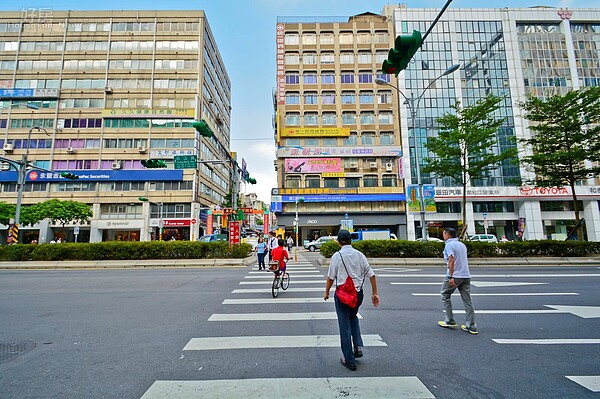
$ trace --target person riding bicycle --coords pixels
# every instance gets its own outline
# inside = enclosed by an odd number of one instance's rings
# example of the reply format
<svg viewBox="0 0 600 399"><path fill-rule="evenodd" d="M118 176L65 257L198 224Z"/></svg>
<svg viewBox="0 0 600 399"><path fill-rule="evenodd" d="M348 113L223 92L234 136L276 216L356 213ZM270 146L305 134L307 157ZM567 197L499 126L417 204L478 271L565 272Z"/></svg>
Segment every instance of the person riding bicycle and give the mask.
<svg viewBox="0 0 600 399"><path fill-rule="evenodd" d="M289 259L289 255L287 250L285 248L286 243L281 237L278 241L278 247L272 250L272 261L279 261L279 271L274 271L275 275L278 276L282 273L285 273L286 267L286 263Z"/></svg>

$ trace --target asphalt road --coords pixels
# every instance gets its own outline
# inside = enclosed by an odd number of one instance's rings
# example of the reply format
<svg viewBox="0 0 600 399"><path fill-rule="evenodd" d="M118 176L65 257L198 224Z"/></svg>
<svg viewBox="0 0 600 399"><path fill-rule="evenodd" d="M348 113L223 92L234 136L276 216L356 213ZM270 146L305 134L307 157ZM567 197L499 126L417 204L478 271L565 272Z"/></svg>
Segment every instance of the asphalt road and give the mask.
<svg viewBox="0 0 600 399"><path fill-rule="evenodd" d="M0 340L4 350L0 365L0 398L65 398L304 397L312 388L314 397L554 398L596 398L600 371L600 269L596 267L473 269L473 295L480 335L439 328L436 321L443 318L438 294L444 269L384 268L377 270L382 304L376 310L368 301L360 308L362 333L372 340L354 373L341 366L333 303L321 301L325 270L315 265L318 254L302 253L299 265L290 264L291 288L273 299L270 292L270 273L256 271L256 267L195 269L0 271ZM224 350L210 347L215 342L193 341L197 338L227 338ZM11 359L10 348L24 348L33 343L35 348ZM566 377L596 376L582 385ZM320 384L348 384L329 393ZM456 311L463 308L457 293L453 299ZM302 346L299 335L318 342ZM333 337L334 345L324 343L327 337ZM464 322L464 314L458 314L457 321ZM299 303L286 303L296 297ZM271 388L265 396L264 385Z"/></svg>

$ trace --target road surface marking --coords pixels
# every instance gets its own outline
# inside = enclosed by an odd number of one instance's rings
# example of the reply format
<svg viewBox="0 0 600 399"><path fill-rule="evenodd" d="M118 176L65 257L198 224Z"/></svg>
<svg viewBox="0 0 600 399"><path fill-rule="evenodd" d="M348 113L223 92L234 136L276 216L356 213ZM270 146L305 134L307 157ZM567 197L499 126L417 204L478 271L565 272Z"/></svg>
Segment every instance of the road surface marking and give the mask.
<svg viewBox="0 0 600 399"><path fill-rule="evenodd" d="M470 278L478 278L476 279L485 278L541 278L584 277L600 277L600 273L592 274L593 273L579 274L557 274L551 273L553 274L491 274L483 275L472 274ZM443 272L438 274L401 274L403 275L395 274L377 274L377 277L400 277L405 278L409 277L422 278L443 278L444 274Z"/></svg>
<svg viewBox="0 0 600 399"><path fill-rule="evenodd" d="M323 288L325 284L325 280L326 279L322 278L318 280L296 280L294 279L293 283L294 285L299 284L319 284L323 286ZM243 281L238 284L240 285L267 285L271 286L273 281L272 277L271 279L262 281Z"/></svg>
<svg viewBox="0 0 600 399"><path fill-rule="evenodd" d="M539 285L545 285L548 283L539 283L517 282L489 282L475 281L471 281L471 285L481 288L498 287L520 286ZM390 285L440 285L441 287L441 282L434 283L430 282L422 283L424 282L391 282Z"/></svg>
<svg viewBox="0 0 600 399"><path fill-rule="evenodd" d="M324 278L324 276L320 274L306 275L299 274L290 270L290 274L292 277L292 279L303 278ZM248 279L260 279L269 278L273 281L273 275L262 272L262 275L256 275L246 276L243 278Z"/></svg>
<svg viewBox="0 0 600 399"><path fill-rule="evenodd" d="M279 297L277 298L266 298L230 299L226 299L221 303L224 305L243 305L266 304L272 304L283 303L287 304L308 303L329 303L333 304L335 301L325 301L323 297L315 298L285 298Z"/></svg>
<svg viewBox="0 0 600 399"><path fill-rule="evenodd" d="M600 318L600 307L594 306L575 306L553 305L543 305L549 307L558 311L570 313L586 319L591 318Z"/></svg>
<svg viewBox="0 0 600 399"><path fill-rule="evenodd" d="M209 317L208 321L287 321L310 320L337 320L337 316L335 312L305 312L303 313L252 313L230 314L214 314ZM360 313L356 316L360 319L362 319Z"/></svg>
<svg viewBox="0 0 600 399"><path fill-rule="evenodd" d="M567 376L565 377L593 392L600 392L600 376Z"/></svg>
<svg viewBox="0 0 600 399"><path fill-rule="evenodd" d="M435 397L417 377L403 376L405 377L361 377L339 378L282 378L211 380L194 381L186 380L156 380L140 399L158 399L237 398L253 399L274 398L300 399L311 398L326 398L330 399L348 397L361 398L398 399L435 399Z"/></svg>
<svg viewBox="0 0 600 399"><path fill-rule="evenodd" d="M441 286L442 283L440 282L436 282L434 283L430 282L426 283L414 282L392 282L389 284L394 285L434 285Z"/></svg>
<svg viewBox="0 0 600 399"><path fill-rule="evenodd" d="M545 292L534 293L528 292L530 293L471 293L471 296L562 296L581 295L578 293L571 293L567 292L559 293L543 293ZM413 296L432 296L439 297L441 293L412 293Z"/></svg>
<svg viewBox="0 0 600 399"><path fill-rule="evenodd" d="M600 344L600 339L493 339L491 340L499 344L519 344L542 345L559 345L582 344Z"/></svg>
<svg viewBox="0 0 600 399"><path fill-rule="evenodd" d="M324 292L324 287L302 287L300 288L289 288L285 290L283 295L288 292ZM271 294L271 289L255 288L249 289L236 289L232 291L233 294L252 293L267 293Z"/></svg>
<svg viewBox="0 0 600 399"><path fill-rule="evenodd" d="M183 349L184 351L217 350L229 349L284 348L334 347L339 348L340 344L340 339L339 335L301 335L297 336L252 336L218 337L192 338ZM379 346L388 346L378 334L362 334L364 347Z"/></svg>

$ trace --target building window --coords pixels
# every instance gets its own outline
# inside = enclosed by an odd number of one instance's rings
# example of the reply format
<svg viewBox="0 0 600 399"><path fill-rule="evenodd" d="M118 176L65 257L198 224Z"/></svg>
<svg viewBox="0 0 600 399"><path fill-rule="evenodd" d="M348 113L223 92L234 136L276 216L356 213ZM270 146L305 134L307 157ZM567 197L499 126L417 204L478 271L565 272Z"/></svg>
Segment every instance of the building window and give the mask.
<svg viewBox="0 0 600 399"><path fill-rule="evenodd" d="M356 123L356 113L354 112L343 112L342 115L342 124L345 125L355 125Z"/></svg>
<svg viewBox="0 0 600 399"><path fill-rule="evenodd" d="M317 126L318 124L318 114L316 113L308 113L304 114L304 125L307 126Z"/></svg>
<svg viewBox="0 0 600 399"><path fill-rule="evenodd" d="M335 100L336 96L335 92L323 92L322 97L322 104L327 105L325 104L330 105L335 104Z"/></svg>
<svg viewBox="0 0 600 399"><path fill-rule="evenodd" d="M303 33L302 34L302 41L303 45L316 45L317 43L316 34L311 32L312 33L305 32Z"/></svg>
<svg viewBox="0 0 600 399"><path fill-rule="evenodd" d="M346 177L345 180L345 187L348 188L355 188L359 187L360 181L358 177Z"/></svg>
<svg viewBox="0 0 600 399"><path fill-rule="evenodd" d="M285 103L288 105L296 105L300 104L300 94L296 92L291 92L293 93L286 93L285 99Z"/></svg>
<svg viewBox="0 0 600 399"><path fill-rule="evenodd" d="M288 65L297 65L299 64L299 60L300 58L298 53L286 53L285 56L285 64Z"/></svg>
<svg viewBox="0 0 600 399"><path fill-rule="evenodd" d="M326 146L337 146L337 137L324 137L323 140L323 145Z"/></svg>
<svg viewBox="0 0 600 399"><path fill-rule="evenodd" d="M378 187L378 176L376 175L365 175L363 178L363 186L366 187Z"/></svg>
<svg viewBox="0 0 600 399"><path fill-rule="evenodd" d="M321 83L324 84L335 84L335 73L333 72L323 72L321 75Z"/></svg>
<svg viewBox="0 0 600 399"><path fill-rule="evenodd" d="M351 52L342 52L340 55L340 63L343 64L354 64L354 54Z"/></svg>
<svg viewBox="0 0 600 399"><path fill-rule="evenodd" d="M285 184L285 188L300 188L300 176L296 175L289 175L287 176L286 177Z"/></svg>
<svg viewBox="0 0 600 399"><path fill-rule="evenodd" d="M334 53L322 53L321 56L321 64L334 64L335 62L335 57Z"/></svg>
<svg viewBox="0 0 600 399"><path fill-rule="evenodd" d="M315 53L303 53L302 60L303 64L306 65L313 65L317 64L317 54Z"/></svg>
<svg viewBox="0 0 600 399"><path fill-rule="evenodd" d="M353 84L354 82L355 76L354 72L343 71L341 74L340 79L341 83L346 84Z"/></svg>
<svg viewBox="0 0 600 399"><path fill-rule="evenodd" d="M356 146L357 144L357 133L355 132L351 132L351 134L343 139L343 145L346 146Z"/></svg>
<svg viewBox="0 0 600 399"><path fill-rule="evenodd" d="M322 32L320 35L320 44L325 45L333 45L335 42L334 34L330 32Z"/></svg>
<svg viewBox="0 0 600 399"><path fill-rule="evenodd" d="M299 45L299 35L296 33L286 33L285 36L284 41L285 45Z"/></svg>
<svg viewBox="0 0 600 399"><path fill-rule="evenodd" d="M359 71L359 83L372 83L373 81L373 76L371 72L370 71L368 72L361 71L360 73Z"/></svg>
<svg viewBox="0 0 600 399"><path fill-rule="evenodd" d="M374 102L374 96L372 91L361 91L359 94L359 100L360 104L373 104Z"/></svg>
<svg viewBox="0 0 600 399"><path fill-rule="evenodd" d="M356 96L354 92L342 92L341 97L342 104L355 104L356 102Z"/></svg>
<svg viewBox="0 0 600 399"><path fill-rule="evenodd" d="M324 187L327 188L338 188L339 186L339 178L324 178Z"/></svg>
<svg viewBox="0 0 600 399"><path fill-rule="evenodd" d="M322 124L324 125L331 126L335 126L337 123L336 119L336 114L334 113L325 113L325 111L322 115Z"/></svg>
<svg viewBox="0 0 600 399"><path fill-rule="evenodd" d="M377 100L378 104L391 104L392 102L392 93L389 91L378 91L377 94Z"/></svg>
<svg viewBox="0 0 600 399"><path fill-rule="evenodd" d="M389 145L394 144L394 133L392 132L381 132L380 135L380 144L383 145Z"/></svg>
<svg viewBox="0 0 600 399"><path fill-rule="evenodd" d="M285 122L287 126L300 126L300 114L298 113L289 113L291 114L286 114L285 118Z"/></svg>
<svg viewBox="0 0 600 399"><path fill-rule="evenodd" d="M372 62L372 54L369 52L359 52L357 59L359 64L371 64Z"/></svg>
<svg viewBox="0 0 600 399"><path fill-rule="evenodd" d="M318 97L316 92L305 92L304 97L304 104L307 105L316 105L318 102Z"/></svg>
<svg viewBox="0 0 600 399"><path fill-rule="evenodd" d="M437 202L436 200L437 213L461 213L461 203L459 202Z"/></svg>
<svg viewBox="0 0 600 399"><path fill-rule="evenodd" d="M320 177L318 176L306 176L305 181L305 187L308 188L320 188Z"/></svg>
<svg viewBox="0 0 600 399"><path fill-rule="evenodd" d="M303 75L303 80L304 84L316 84L318 83L317 76L316 72L305 72Z"/></svg>
<svg viewBox="0 0 600 399"><path fill-rule="evenodd" d="M375 133L373 132L362 132L361 135L361 144L364 145L375 145Z"/></svg>
<svg viewBox="0 0 600 399"><path fill-rule="evenodd" d="M360 117L360 123L363 124L375 124L375 116L373 112L361 112Z"/></svg>
<svg viewBox="0 0 600 399"><path fill-rule="evenodd" d="M379 112L378 119L379 123L382 124L393 124L393 116L391 112Z"/></svg>
<svg viewBox="0 0 600 399"><path fill-rule="evenodd" d="M297 72L288 72L285 77L286 81L286 84L299 84L299 73Z"/></svg>
<svg viewBox="0 0 600 399"><path fill-rule="evenodd" d="M319 146L319 138L305 138L304 140L305 146Z"/></svg>
<svg viewBox="0 0 600 399"><path fill-rule="evenodd" d="M397 181L397 177L394 175L383 175L382 178L382 187L396 187L398 186Z"/></svg>
<svg viewBox="0 0 600 399"><path fill-rule="evenodd" d="M340 44L353 44L354 40L354 36L352 32L341 32L339 36L339 40Z"/></svg>

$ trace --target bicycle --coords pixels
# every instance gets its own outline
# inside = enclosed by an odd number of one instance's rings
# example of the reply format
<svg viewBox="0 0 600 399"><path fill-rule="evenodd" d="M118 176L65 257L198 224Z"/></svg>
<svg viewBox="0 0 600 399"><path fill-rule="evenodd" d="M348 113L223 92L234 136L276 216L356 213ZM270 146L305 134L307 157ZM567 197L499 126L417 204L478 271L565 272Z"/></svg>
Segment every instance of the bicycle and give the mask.
<svg viewBox="0 0 600 399"><path fill-rule="evenodd" d="M277 274L280 269L278 261L270 261L269 264L269 270L274 272L275 276L272 285L272 294L273 298L277 297L279 293L279 287L286 291L289 286L290 278L289 273L287 273L287 269L284 273Z"/></svg>

